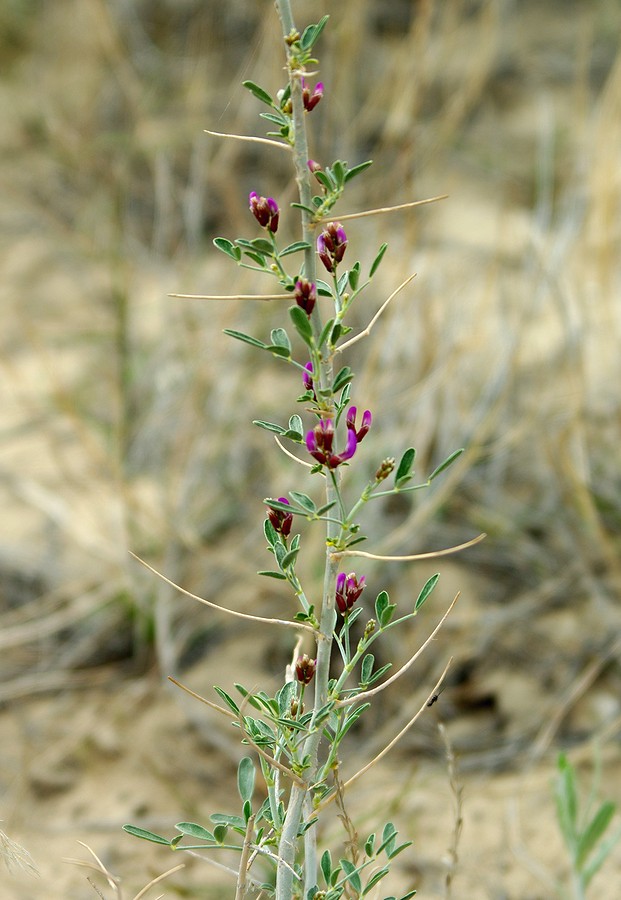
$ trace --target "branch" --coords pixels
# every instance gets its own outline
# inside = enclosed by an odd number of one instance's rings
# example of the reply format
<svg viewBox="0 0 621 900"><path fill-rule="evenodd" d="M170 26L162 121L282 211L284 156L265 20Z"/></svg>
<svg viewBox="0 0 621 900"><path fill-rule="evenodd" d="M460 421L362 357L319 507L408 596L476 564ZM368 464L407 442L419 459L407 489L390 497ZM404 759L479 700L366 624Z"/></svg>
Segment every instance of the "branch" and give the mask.
<svg viewBox="0 0 621 900"><path fill-rule="evenodd" d="M416 277L416 272L405 280L402 284L398 286L382 305L372 319L369 324L365 329L355 336L339 346L335 348L336 352L341 352L355 343L362 338L369 335L373 327L381 315L395 296Z"/></svg>
<svg viewBox="0 0 621 900"><path fill-rule="evenodd" d="M335 707L338 708L351 705L367 699L379 693L392 684L406 672L424 651L434 638L444 623L459 598L460 594L459 591L436 627L425 641L414 654L400 669L384 682L376 687L358 694L352 697L342 700L336 702Z"/></svg>
<svg viewBox="0 0 621 900"><path fill-rule="evenodd" d="M270 625L278 625L299 630L309 631L316 637L316 630L308 625L299 622L256 616L227 608L214 603L198 596L176 584L150 565L136 554L129 550L130 555L133 557L145 567L169 585L189 597L212 608L238 618Z"/></svg>
<svg viewBox="0 0 621 900"><path fill-rule="evenodd" d="M260 137L217 132L205 129L204 132L212 136L235 139L241 141L259 143L281 148L288 151L291 151L291 146L282 142ZM421 201L424 202L431 202L429 201Z"/></svg>
<svg viewBox="0 0 621 900"><path fill-rule="evenodd" d="M247 822L239 868L239 872L235 897L235 900L243 900L246 894L248 867L248 861L250 852L252 836L256 814L252 814L249 818Z"/></svg>
<svg viewBox="0 0 621 900"><path fill-rule="evenodd" d="M339 222L352 219L365 217L392 212L432 203L443 199L447 199L449 195L445 194L426 199L393 206L368 210L357 213L343 215L338 217ZM319 223L335 221L335 216L331 217L324 217L316 221Z"/></svg>
<svg viewBox="0 0 621 900"><path fill-rule="evenodd" d="M424 553L405 556L391 556L379 555L361 551L351 550L337 551L333 555L339 558L350 556L362 557L369 559L403 562L434 558L449 555L478 544L487 536L485 532L477 536L477 537L459 545L436 551L432 551Z"/></svg>

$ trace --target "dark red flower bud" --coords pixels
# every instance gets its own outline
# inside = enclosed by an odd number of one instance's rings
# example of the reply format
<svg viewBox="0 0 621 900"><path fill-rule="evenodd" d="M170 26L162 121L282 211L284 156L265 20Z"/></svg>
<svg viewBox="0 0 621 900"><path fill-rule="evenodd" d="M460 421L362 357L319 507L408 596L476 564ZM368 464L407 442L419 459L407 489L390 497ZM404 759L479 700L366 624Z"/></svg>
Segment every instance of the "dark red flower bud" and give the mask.
<svg viewBox="0 0 621 900"><path fill-rule="evenodd" d="M261 226L267 228L271 233L275 234L278 228L279 218L279 208L276 202L273 198L260 197L254 190L249 196L249 207L254 216Z"/></svg>
<svg viewBox="0 0 621 900"><path fill-rule="evenodd" d="M322 82L318 82L312 92L310 90L303 80L302 85L303 100L305 111L310 112L319 103L323 95L324 86Z"/></svg>
<svg viewBox="0 0 621 900"><path fill-rule="evenodd" d="M301 307L306 313L310 317L315 305L317 297L315 283L311 282L301 278L296 281L294 295L297 305Z"/></svg>
<svg viewBox="0 0 621 900"><path fill-rule="evenodd" d="M324 230L319 235L317 239L317 251L321 260L328 272L335 273L338 265L342 260L348 243L347 236L344 229L340 223L329 223Z"/></svg>
<svg viewBox="0 0 621 900"><path fill-rule="evenodd" d="M312 659L311 659L306 653L298 658L295 668L296 676L299 682L305 685L309 684L315 674L317 661Z"/></svg>
<svg viewBox="0 0 621 900"><path fill-rule="evenodd" d="M284 537L287 537L290 533L293 521L293 515L282 510L272 508L268 506L267 516L274 529ZM289 505L289 501L283 497L277 498L280 503Z"/></svg>
<svg viewBox="0 0 621 900"><path fill-rule="evenodd" d="M356 430L356 424L357 408L354 406L350 406L346 415L346 420L347 428L355 432L357 443L360 443L370 429L372 418L370 411L367 410L363 413L361 425L360 429Z"/></svg>
<svg viewBox="0 0 621 900"><path fill-rule="evenodd" d="M345 616L349 611L360 596L365 586L365 576L357 577L353 572L347 575L344 573L338 573L336 584L336 605L341 614Z"/></svg>

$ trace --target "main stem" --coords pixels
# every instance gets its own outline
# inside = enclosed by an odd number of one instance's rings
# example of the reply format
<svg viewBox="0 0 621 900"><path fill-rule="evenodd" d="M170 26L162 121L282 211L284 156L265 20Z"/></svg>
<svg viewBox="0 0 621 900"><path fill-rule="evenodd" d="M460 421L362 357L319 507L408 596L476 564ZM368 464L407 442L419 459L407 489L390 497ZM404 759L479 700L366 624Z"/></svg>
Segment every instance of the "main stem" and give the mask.
<svg viewBox="0 0 621 900"><path fill-rule="evenodd" d="M316 727L314 716L328 700L329 667L336 615L335 610L335 595L338 564L333 557L333 542L340 532L337 522L327 522L326 556L320 624L317 639L317 662L315 680L314 712L309 735L305 742L302 755L309 758L310 764L304 773L305 787L293 785L291 789L278 852L279 859L276 886L276 900L292 900L294 893L294 869L299 830L305 808L310 809L309 787L314 783L318 770L318 752L321 739L321 727ZM309 157L302 90L303 73L294 63L287 39L296 32L289 0L274 0L281 24L287 50L288 75L291 88L292 113L294 134L293 154L300 204L310 208L312 193L310 172L307 165ZM310 213L302 209L302 238L310 246L305 252L304 268L305 276L311 282L316 282L315 227ZM317 867L314 835L307 833L305 843L307 852L304 861L303 898L317 883ZM332 383L332 359L316 351L313 376L321 392L329 391ZM323 326L318 302L310 318L316 345ZM339 477L334 480L326 477L326 503L337 500ZM322 393L325 414L330 415L334 410L333 395ZM298 896L300 885L295 885Z"/></svg>

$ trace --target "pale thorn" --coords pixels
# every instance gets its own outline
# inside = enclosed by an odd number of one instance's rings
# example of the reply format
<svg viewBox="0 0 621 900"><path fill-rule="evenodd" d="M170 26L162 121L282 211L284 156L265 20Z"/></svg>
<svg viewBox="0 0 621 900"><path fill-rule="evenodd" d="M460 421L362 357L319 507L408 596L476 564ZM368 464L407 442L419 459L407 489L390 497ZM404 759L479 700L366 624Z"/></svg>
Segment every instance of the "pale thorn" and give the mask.
<svg viewBox="0 0 621 900"><path fill-rule="evenodd" d="M435 558L452 554L468 548L477 544L487 537L486 533L481 533L476 537L462 544L440 550L405 556L400 556L380 555L362 551L350 550L338 551L334 552L333 556L339 558L347 556L354 556L377 560L403 562Z"/></svg>
<svg viewBox="0 0 621 900"><path fill-rule="evenodd" d="M172 581L141 558L136 554L129 550L130 555L134 558L150 571L161 579L170 586L187 596L209 607L238 618L270 625L277 625L298 630L308 631L316 636L316 631L310 626L304 623L258 616L234 610L228 608L214 603L194 594Z"/></svg>
<svg viewBox="0 0 621 900"><path fill-rule="evenodd" d="M396 288L385 301L373 317L365 329L344 343L335 348L335 352L341 352L355 343L362 338L369 335L372 329L381 315L396 295L416 277L416 273L413 273Z"/></svg>
<svg viewBox="0 0 621 900"><path fill-rule="evenodd" d="M428 637L418 649L400 669L384 682L376 687L358 694L345 700L336 701L335 708L340 708L345 706L349 706L374 696L384 690L396 681L407 672L417 659L425 650L433 640L443 625L459 598L460 593L458 592L442 618Z"/></svg>
<svg viewBox="0 0 621 900"><path fill-rule="evenodd" d="M389 207L378 208L355 213L342 215L338 217L339 222L347 220L388 213L411 208L436 202L448 198L449 194L444 194L421 200ZM333 221L335 217L325 217L320 219L316 220L317 224Z"/></svg>
<svg viewBox="0 0 621 900"><path fill-rule="evenodd" d="M343 784L342 789L345 790L361 777L373 766L383 758L407 732L424 712L432 698L436 696L452 662L452 657L451 657L436 684L422 705L416 713L389 743L370 761ZM335 799L337 795L335 792L319 804L316 811L320 811Z"/></svg>
<svg viewBox="0 0 621 900"><path fill-rule="evenodd" d="M284 446L275 434L274 438L279 447L284 454L299 464L306 467L310 469L314 465L306 461L300 459L289 451Z"/></svg>
<svg viewBox="0 0 621 900"><path fill-rule="evenodd" d="M273 140L266 138L251 136L217 132L205 129L205 133L214 136L228 138L248 142L260 143L284 149L288 151L292 149L290 145L283 142Z"/></svg>
<svg viewBox="0 0 621 900"><path fill-rule="evenodd" d="M205 300L257 300L261 301L282 300L286 299L291 300L293 294L289 293L284 294L250 295L239 294L237 295L204 295L175 293L171 293L166 296L173 298Z"/></svg>

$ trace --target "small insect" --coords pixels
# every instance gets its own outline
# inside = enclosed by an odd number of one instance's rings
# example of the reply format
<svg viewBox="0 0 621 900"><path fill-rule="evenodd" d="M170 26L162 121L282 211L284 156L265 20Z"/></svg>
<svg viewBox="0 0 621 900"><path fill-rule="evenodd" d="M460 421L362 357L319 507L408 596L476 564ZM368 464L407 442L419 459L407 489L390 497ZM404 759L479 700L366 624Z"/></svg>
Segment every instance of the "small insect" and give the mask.
<svg viewBox="0 0 621 900"><path fill-rule="evenodd" d="M445 688L443 687L429 699L426 705L429 707L433 706L438 700L440 695L443 691Z"/></svg>

